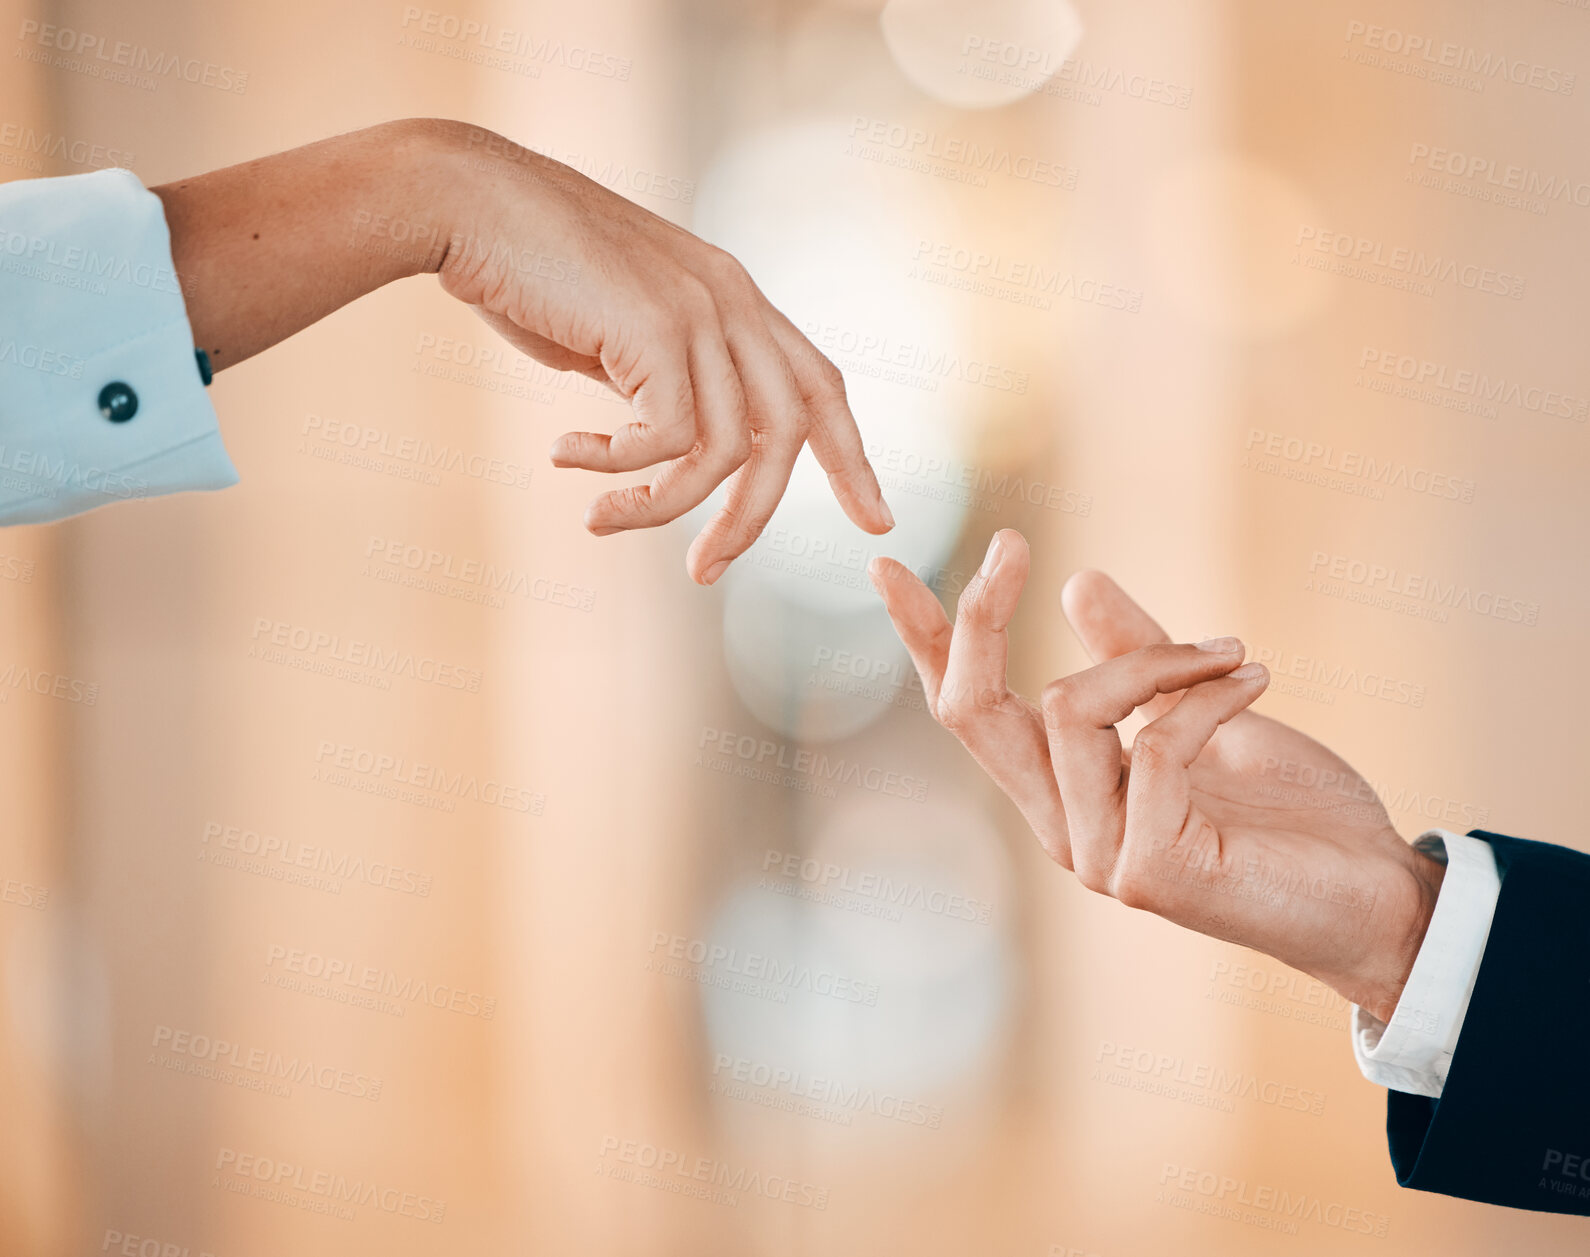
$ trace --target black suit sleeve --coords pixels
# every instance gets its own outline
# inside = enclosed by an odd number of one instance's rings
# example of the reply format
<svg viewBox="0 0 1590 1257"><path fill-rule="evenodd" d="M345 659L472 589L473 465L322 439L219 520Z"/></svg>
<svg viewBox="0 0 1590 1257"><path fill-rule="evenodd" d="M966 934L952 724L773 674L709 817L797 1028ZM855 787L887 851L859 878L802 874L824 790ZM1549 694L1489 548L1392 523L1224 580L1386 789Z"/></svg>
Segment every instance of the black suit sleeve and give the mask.
<svg viewBox="0 0 1590 1257"><path fill-rule="evenodd" d="M1561 847L1474 831L1492 845L1501 879L1500 894L1473 995L1440 1100L1390 1091L1387 1126L1391 1158L1401 1186L1523 1209L1590 1215L1590 856Z"/></svg>

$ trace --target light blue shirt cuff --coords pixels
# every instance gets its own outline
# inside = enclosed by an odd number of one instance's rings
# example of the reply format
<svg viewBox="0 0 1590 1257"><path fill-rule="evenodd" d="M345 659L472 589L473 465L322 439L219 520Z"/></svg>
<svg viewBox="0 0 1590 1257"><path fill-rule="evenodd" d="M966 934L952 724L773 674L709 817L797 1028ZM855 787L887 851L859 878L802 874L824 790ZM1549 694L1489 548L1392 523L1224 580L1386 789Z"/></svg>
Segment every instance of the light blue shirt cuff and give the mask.
<svg viewBox="0 0 1590 1257"><path fill-rule="evenodd" d="M173 263L163 205L130 171L112 169L54 179L27 180L0 185L0 524L46 523L113 502L190 490L222 488L238 482L196 363L194 340ZM126 393L137 401L131 417L116 423L100 409L105 388L120 384L123 404L112 415L126 414Z"/></svg>

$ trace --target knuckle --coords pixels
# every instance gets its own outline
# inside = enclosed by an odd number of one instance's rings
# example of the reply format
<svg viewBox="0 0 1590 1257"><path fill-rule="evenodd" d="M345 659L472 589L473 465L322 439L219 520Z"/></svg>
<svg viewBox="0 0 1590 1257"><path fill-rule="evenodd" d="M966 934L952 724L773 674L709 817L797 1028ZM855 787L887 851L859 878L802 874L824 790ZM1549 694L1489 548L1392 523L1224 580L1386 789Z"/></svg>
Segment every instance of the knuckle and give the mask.
<svg viewBox="0 0 1590 1257"><path fill-rule="evenodd" d="M688 344L688 338L680 323L673 297L665 293L653 293L640 298L634 323L639 334L631 338L638 347L659 348L669 357L683 357Z"/></svg>
<svg viewBox="0 0 1590 1257"><path fill-rule="evenodd" d="M1164 764L1170 756L1171 740L1166 733L1151 724L1140 731L1134 739L1131 754L1133 767L1151 768Z"/></svg>
<svg viewBox="0 0 1590 1257"><path fill-rule="evenodd" d="M1070 678L1059 678L1048 683L1042 691L1041 706L1046 727L1051 730L1058 730L1074 723L1076 714L1076 703L1075 686Z"/></svg>
<svg viewBox="0 0 1590 1257"><path fill-rule="evenodd" d="M606 511L621 521L628 522L641 518L646 513L650 496L648 487L643 485L625 487L611 492L606 499Z"/></svg>
<svg viewBox="0 0 1590 1257"><path fill-rule="evenodd" d="M941 725L953 732L967 733L978 725L986 714L996 711L1004 700L1004 691L995 687L975 687L962 684L944 685L939 694L935 706L935 715Z"/></svg>
<svg viewBox="0 0 1590 1257"><path fill-rule="evenodd" d="M707 245L702 266L703 271L715 285L736 297L748 296L754 289L749 273L734 255L717 246Z"/></svg>
<svg viewBox="0 0 1590 1257"><path fill-rule="evenodd" d="M1050 859L1067 870L1072 870L1074 862L1070 847L1064 835L1046 830L1038 833L1040 845Z"/></svg>
<svg viewBox="0 0 1590 1257"><path fill-rule="evenodd" d="M965 732L974 720L975 708L966 701L966 693L959 687L945 686L940 692L935 705L935 717L942 726L953 733L959 734Z"/></svg>
<svg viewBox="0 0 1590 1257"><path fill-rule="evenodd" d="M843 403L846 399L846 386L844 376L840 368L824 355L818 354L816 372L817 382L820 392L826 394L833 399Z"/></svg>
<svg viewBox="0 0 1590 1257"><path fill-rule="evenodd" d="M960 732L964 727L964 713L960 705L947 689L942 690L934 706L934 715L940 725L951 732Z"/></svg>
<svg viewBox="0 0 1590 1257"><path fill-rule="evenodd" d="M986 608L986 600L984 595L987 585L980 573L969 582L957 600L957 620L968 621L976 621L982 618Z"/></svg>
<svg viewBox="0 0 1590 1257"><path fill-rule="evenodd" d="M715 323L717 319L717 305L711 287L699 277L687 272L674 280L673 287L673 301L675 310L683 315L692 324Z"/></svg>
<svg viewBox="0 0 1590 1257"><path fill-rule="evenodd" d="M1116 870L1112 892L1114 898L1127 907L1152 911L1155 901L1152 885L1152 880L1123 860Z"/></svg>
<svg viewBox="0 0 1590 1257"><path fill-rule="evenodd" d="M1073 836L1074 873L1080 883L1087 889L1095 893L1108 896L1111 894L1108 869L1100 861L1082 853Z"/></svg>
<svg viewBox="0 0 1590 1257"><path fill-rule="evenodd" d="M740 427L727 435L723 443L723 450L721 456L721 463L735 469L747 462L753 451L753 442L750 430L744 427Z"/></svg>

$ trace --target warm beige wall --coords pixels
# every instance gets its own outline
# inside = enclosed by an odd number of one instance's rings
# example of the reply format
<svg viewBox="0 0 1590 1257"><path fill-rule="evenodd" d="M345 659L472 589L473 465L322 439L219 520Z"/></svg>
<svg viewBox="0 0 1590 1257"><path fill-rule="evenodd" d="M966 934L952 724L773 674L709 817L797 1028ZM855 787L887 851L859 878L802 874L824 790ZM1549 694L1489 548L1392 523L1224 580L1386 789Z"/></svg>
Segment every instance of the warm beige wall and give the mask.
<svg viewBox="0 0 1590 1257"><path fill-rule="evenodd" d="M0 882L8 889L0 903L0 956L4 961L5 1014L0 1024L0 1111L6 1114L7 1134L0 1142L0 1231L8 1248L32 1252L58 1252L67 1220L81 1210L82 1169L68 1106L74 1071L63 1059L62 1040L69 1033L70 1015L58 992L71 933L73 860L65 838L67 740L80 713L26 691L7 694L0 708ZM70 657L59 637L59 612L69 561L57 532L23 528L0 534L0 667L55 674L70 670ZM52 77L33 66L9 63L0 78L0 126L16 138L50 132L58 99ZM59 172L16 141L0 150L0 181ZM39 12L38 5L7 5L4 20L8 28Z"/></svg>
<svg viewBox="0 0 1590 1257"><path fill-rule="evenodd" d="M745 583L700 591L682 576L683 530L596 541L576 523L596 478L551 471L542 455L556 432L615 423L616 405L538 376L524 399L428 374L435 337L485 348L491 335L427 281L410 281L219 377L212 392L242 484L224 494L171 497L0 535L0 554L34 562L31 583L0 579L0 663L33 658L100 686L93 709L16 693L0 706L0 874L51 888L42 913L0 903L0 1250L47 1255L101 1251L108 1228L227 1257L259 1253L940 1254L1578 1251L1575 1225L1398 1191L1385 1161L1382 1095L1355 1075L1338 1008L1299 981L1269 1012L1229 1005L1231 965L1282 968L1091 897L1045 861L1011 809L903 693L864 731L831 741L773 730L737 698L726 656L788 637L811 655L802 613ZM550 150L694 182L698 200L639 193L659 214L717 224L724 151L790 152L732 190L758 212L725 228L765 253L770 290L816 321L866 320L874 264L902 322L873 329L1011 366L1030 380L1021 396L959 382L853 388L869 436L928 447L941 411L966 463L1086 497L1088 513L983 501L969 513L944 565L969 572L995 526L1023 527L1036 551L1012 669L1027 692L1082 661L1056 611L1060 581L1081 565L1110 569L1180 636L1234 632L1276 655L1392 675L1423 692L1419 708L1346 692L1270 694L1262 708L1323 738L1403 801L1394 819L1410 838L1426 825L1412 798L1482 809L1494 827L1580 846L1572 770L1584 748L1570 650L1583 636L1585 425L1507 408L1492 420L1374 394L1356 381L1366 344L1590 397L1578 340L1585 215L1571 203L1532 215L1407 183L1412 143L1440 143L1582 178L1583 100L1494 85L1469 95L1341 59L1352 6L1081 4L1091 64L1190 87L1189 107L1044 96L983 113L936 104L894 67L871 4L458 4L447 13L591 45L632 63L623 82L548 66L535 78L403 46L405 6L58 6L57 22L248 72L242 94L171 81L150 92L13 59L26 11L0 9L0 125L12 120L127 149L150 184L403 114L459 115ZM772 1006L656 971L657 933L758 944L789 909L791 949L845 956L881 993L870 1015L812 1000ZM773 130L793 120L861 114L1063 160L1080 174L1070 193L1006 179L980 187L806 148ZM848 1127L714 1093L715 1054L753 1041L774 1061L839 1060L943 1111L938 1130L862 1117ZM918 876L994 903L993 922L968 931L922 913L898 923L756 891L770 850ZM1135 316L1070 302L1044 312L902 279L918 238L951 240L1140 289ZM1428 299L1296 265L1291 244L1310 224L1524 273L1524 301L1444 287ZM1388 1240L1309 1225L1291 1237L1158 1204L1165 1162L1198 1165L1388 1216ZM1535 629L1454 612L1445 624L1362 607L1305 588L1318 549L1539 602ZM362 1207L351 1222L229 1193L215 1175L222 1149L265 1155L447 1201L440 1227ZM545 795L530 818L466 801L439 812L312 779L323 741L480 773ZM1293 435L1475 481L1472 504L1394 490L1375 501L1242 467L1250 429ZM844 787L829 799L700 767L707 729L735 731L902 772L928 783L926 805ZM392 585L365 573L371 537L408 541L590 591L589 612L522 597L499 609ZM411 1006L400 1017L281 989L272 944L317 951L496 999L491 1020ZM1227 1112L1108 1085L1093 1075L1106 1042L1322 1092L1319 1116L1248 1102ZM251 655L262 618L477 669L478 694L398 678L379 690ZM613 1137L827 1187L822 1211L747 1196L731 1208L615 1179L601 1149ZM456 446L534 468L525 492L445 472L435 486L326 461L309 425L325 419ZM230 826L402 867L431 880L428 897L350 883L334 894L216 863L206 827ZM283 1097L174 1072L162 1025L380 1078L375 1102L299 1084ZM1456 23L1434 1L1405 4L1398 23L1554 64L1590 66L1590 25L1561 5ZM986 1016L987 1034L944 1081L920 1073ZM866 639L860 611L816 629L818 645ZM790 723L818 719L801 672ZM815 220L836 228L832 248L801 234ZM748 559L737 580L772 579Z"/></svg>

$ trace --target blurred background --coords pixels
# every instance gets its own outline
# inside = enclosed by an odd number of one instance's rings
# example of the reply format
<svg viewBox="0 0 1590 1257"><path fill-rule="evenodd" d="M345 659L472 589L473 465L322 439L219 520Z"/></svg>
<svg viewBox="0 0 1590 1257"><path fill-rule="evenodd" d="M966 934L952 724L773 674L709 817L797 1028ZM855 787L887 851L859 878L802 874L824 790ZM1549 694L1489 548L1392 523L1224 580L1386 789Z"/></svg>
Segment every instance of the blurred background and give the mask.
<svg viewBox="0 0 1590 1257"><path fill-rule="evenodd" d="M1057 606L1063 578L1084 565L1110 571L1182 640L1235 632L1276 677L1259 708L1316 735L1376 783L1402 833L1483 827L1590 849L1582 824L1584 581L1590 373L1584 358L1590 165L1584 146L1590 15L1573 3L1274 5L1245 0L592 0L588 3L1 4L0 179L64 175L122 163L152 185L399 116L463 117L551 155L738 254L768 293L839 366L900 527L880 542L848 525L806 464L763 541L710 591L684 577L690 525L597 541L578 522L600 478L547 464L554 435L624 420L601 390L522 360L427 279L388 288L214 381L237 488L128 504L0 536L0 1248L14 1254L957 1254L1582 1253L1583 1223L1399 1191L1384 1151L1384 1095L1354 1068L1342 1000L1302 975L1090 895L1045 859L1019 817L932 719L863 573L874 552L903 558L951 604L998 527L1028 534L1035 572L1014 631L1013 684L1029 693L1085 662Z"/></svg>

